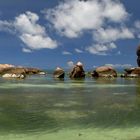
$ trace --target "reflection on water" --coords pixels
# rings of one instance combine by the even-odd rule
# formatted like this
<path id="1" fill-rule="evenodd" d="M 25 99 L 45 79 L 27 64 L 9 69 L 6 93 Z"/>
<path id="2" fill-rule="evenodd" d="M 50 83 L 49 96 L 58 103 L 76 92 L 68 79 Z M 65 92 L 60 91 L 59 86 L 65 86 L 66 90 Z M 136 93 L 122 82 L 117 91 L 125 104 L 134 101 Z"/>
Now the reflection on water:
<path id="1" fill-rule="evenodd" d="M 66 79 L 63 81 L 56 80 L 49 77 L 37 77 L 33 76 L 21 81 L 0 79 L 0 139 L 16 139 L 16 136 L 22 136 L 21 139 L 33 139 L 38 136 L 42 140 L 47 138 L 51 138 L 53 140 L 65 138 L 65 140 L 76 139 L 85 139 L 90 140 L 94 136 L 98 140 L 102 139 L 111 140 L 122 140 L 122 138 L 128 140 L 135 140 L 140 138 L 139 132 L 140 130 L 140 79 L 123 79 L 119 78 L 115 79 L 96 79 L 74 80 Z M 133 137 L 128 136 L 133 132 Z"/>

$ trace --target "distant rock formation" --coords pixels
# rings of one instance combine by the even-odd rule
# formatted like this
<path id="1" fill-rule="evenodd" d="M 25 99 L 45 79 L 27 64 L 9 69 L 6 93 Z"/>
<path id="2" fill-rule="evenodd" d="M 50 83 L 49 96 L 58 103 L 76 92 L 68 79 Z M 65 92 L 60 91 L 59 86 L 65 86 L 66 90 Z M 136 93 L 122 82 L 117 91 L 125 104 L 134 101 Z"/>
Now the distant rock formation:
<path id="1" fill-rule="evenodd" d="M 22 78 L 22 79 L 26 77 L 27 75 L 40 74 L 44 74 L 46 73 L 41 70 L 36 68 L 32 68 L 18 67 L 8 64 L 0 64 L 0 75 L 2 75 L 2 77 L 7 78 L 5 77 L 9 78 L 7 77 L 12 78 Z"/>
<path id="2" fill-rule="evenodd" d="M 117 77 L 117 73 L 115 69 L 109 66 L 103 66 L 96 68 L 96 70 L 95 70 L 91 73 L 92 77 Z"/>
<path id="3" fill-rule="evenodd" d="M 70 78 L 84 78 L 85 76 L 85 72 L 83 68 L 83 64 L 80 62 L 78 62 L 74 67 L 70 73 Z"/>
<path id="4" fill-rule="evenodd" d="M 64 78 L 65 74 L 64 70 L 62 68 L 58 67 L 57 67 L 53 74 L 54 78 Z"/>
<path id="5" fill-rule="evenodd" d="M 137 56 L 137 63 L 140 68 L 140 45 L 139 45 L 136 52 Z"/>

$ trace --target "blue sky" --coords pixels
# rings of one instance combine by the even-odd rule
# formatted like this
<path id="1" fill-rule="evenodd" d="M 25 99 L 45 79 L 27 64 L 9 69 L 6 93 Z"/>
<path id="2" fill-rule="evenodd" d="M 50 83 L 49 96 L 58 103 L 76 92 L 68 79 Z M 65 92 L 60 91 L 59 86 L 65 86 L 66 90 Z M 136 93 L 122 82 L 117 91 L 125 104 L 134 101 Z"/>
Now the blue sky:
<path id="1" fill-rule="evenodd" d="M 136 0 L 97 0 L 89 0 L 85 2 L 77 0 L 29 0 L 0 0 L 0 63 L 7 63 L 17 65 L 29 66 L 50 69 L 60 66 L 60 67 L 67 68 L 79 61 L 83 62 L 84 66 L 89 69 L 98 66 L 108 64 L 118 68 L 119 67 L 137 66 L 136 61 L 136 49 L 140 42 L 140 19 L 139 15 L 140 11 L 139 4 L 140 6 L 140 1 Z"/>

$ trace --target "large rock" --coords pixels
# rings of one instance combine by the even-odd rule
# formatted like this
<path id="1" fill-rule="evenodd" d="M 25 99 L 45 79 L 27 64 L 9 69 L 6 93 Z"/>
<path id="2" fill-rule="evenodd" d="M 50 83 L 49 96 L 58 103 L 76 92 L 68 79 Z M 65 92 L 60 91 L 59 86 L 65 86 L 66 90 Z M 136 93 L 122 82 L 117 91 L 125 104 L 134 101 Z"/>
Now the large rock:
<path id="1" fill-rule="evenodd" d="M 16 67 L 15 66 L 10 64 L 0 64 L 0 73 L 1 73 L 5 70 L 12 68 Z"/>
<path id="2" fill-rule="evenodd" d="M 57 67 L 53 74 L 54 78 L 64 78 L 65 74 L 64 70 L 61 68 Z"/>
<path id="3" fill-rule="evenodd" d="M 96 71 L 95 69 L 91 74 L 92 74 L 92 77 L 117 77 L 117 73 L 115 69 L 109 66 L 102 66 L 97 68 L 96 67 Z"/>
<path id="4" fill-rule="evenodd" d="M 83 68 L 83 64 L 80 62 L 78 62 L 74 67 L 70 73 L 70 78 L 84 78 L 85 76 L 85 72 Z"/>
<path id="5" fill-rule="evenodd" d="M 6 68 L 1 71 L 1 74 L 9 73 L 16 74 L 24 74 L 29 75 L 36 74 L 40 74 L 41 73 L 42 75 L 43 71 L 40 70 L 35 68 L 31 68 L 17 67 L 12 67 L 10 68 Z"/>
<path id="6" fill-rule="evenodd" d="M 140 77 L 140 67 L 133 67 L 135 68 L 130 68 L 124 69 L 125 73 L 121 76 L 124 77 L 132 77 L 130 78 L 136 77 Z"/>
<path id="7" fill-rule="evenodd" d="M 6 73 L 11 74 L 24 74 L 25 76 L 26 72 L 24 68 L 15 67 L 11 67 L 13 68 L 8 68 L 3 70 L 2 74 L 8 74 Z"/>
<path id="8" fill-rule="evenodd" d="M 25 78 L 26 76 L 27 75 L 40 74 L 44 74 L 46 73 L 41 70 L 36 68 L 30 68 L 20 67 L 16 67 L 12 65 L 6 64 L 0 64 L 0 73 L 2 76 L 2 77 L 6 78 L 10 77 L 8 78 Z"/>

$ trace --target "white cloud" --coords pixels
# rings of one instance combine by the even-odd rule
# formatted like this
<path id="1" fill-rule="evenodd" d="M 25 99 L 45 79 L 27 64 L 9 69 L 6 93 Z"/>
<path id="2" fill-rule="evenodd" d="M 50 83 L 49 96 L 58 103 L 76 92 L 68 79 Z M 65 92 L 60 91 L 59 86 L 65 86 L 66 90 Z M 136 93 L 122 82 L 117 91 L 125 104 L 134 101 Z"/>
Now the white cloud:
<path id="1" fill-rule="evenodd" d="M 37 23 L 39 19 L 39 16 L 37 14 L 27 11 L 29 12 L 23 13 L 25 14 L 20 14 L 19 16 L 15 18 L 14 25 L 17 31 L 18 30 L 21 34 L 25 33 L 23 34 L 28 34 L 37 35 L 35 34 L 41 35 L 45 35 L 45 28 L 42 26 L 38 24 Z"/>
<path id="2" fill-rule="evenodd" d="M 72 61 L 68 61 L 67 64 L 69 68 L 75 67 L 74 66 L 74 62 Z"/>
<path id="3" fill-rule="evenodd" d="M 83 51 L 77 48 L 75 48 L 75 52 L 79 53 L 83 53 Z"/>
<path id="4" fill-rule="evenodd" d="M 46 32 L 45 27 L 38 24 L 39 18 L 39 16 L 35 13 L 33 13 L 29 11 L 28 11 L 24 13 L 19 15 L 20 16 L 15 17 L 15 20 L 13 21 L 0 21 L 0 30 L 13 32 L 14 31 L 25 45 L 26 45 L 26 50 L 25 48 L 21 49 L 24 51 L 22 52 L 28 52 L 32 50 L 36 50 L 48 48 L 46 49 L 54 49 L 58 46 L 57 42 L 49 37 Z"/>
<path id="5" fill-rule="evenodd" d="M 114 41 L 121 39 L 130 39 L 134 38 L 134 36 L 133 32 L 128 29 L 129 28 L 123 27 L 119 29 L 120 28 L 113 28 L 112 27 L 105 29 L 101 28 L 98 30 L 93 32 L 93 37 L 96 41 L 102 43 L 100 42 L 105 43 L 106 43 Z"/>
<path id="6" fill-rule="evenodd" d="M 111 0 L 104 0 L 105 6 L 105 10 L 104 8 L 103 13 L 104 17 L 108 18 L 110 21 L 115 22 L 121 22 L 127 18 L 128 14 L 125 9 L 125 8 L 122 3 L 118 2 L 120 1 L 117 1 L 113 0 L 115 1 Z"/>
<path id="7" fill-rule="evenodd" d="M 11 22 L 5 21 L 0 20 L 0 31 L 4 31 L 12 33 L 13 31 L 14 33 L 13 28 L 13 24 Z"/>
<path id="8" fill-rule="evenodd" d="M 86 48 L 87 51 L 92 54 L 101 55 L 107 55 L 107 52 L 113 49 L 116 49 L 117 47 L 114 43 L 110 43 L 108 44 L 96 44 L 94 45 L 93 43 L 93 45 Z"/>
<path id="9" fill-rule="evenodd" d="M 129 15 L 126 10 L 123 4 L 118 0 L 90 0 L 84 1 L 76 0 L 72 0 L 68 1 L 67 0 L 60 2 L 57 6 L 52 9 L 48 9 L 43 11 L 47 20 L 52 23 L 53 27 L 63 36 L 65 36 L 69 38 L 76 38 L 81 36 L 85 31 L 89 31 L 89 33 L 93 33 L 93 42 L 96 42 L 96 44 L 86 48 L 87 51 L 93 54 L 100 55 L 107 55 L 109 51 L 117 47 L 114 43 L 116 41 L 122 39 L 130 39 L 134 38 L 134 34 L 132 30 L 131 30 L 125 26 L 125 22 Z M 82 53 L 82 51 L 76 48 L 75 51 L 78 53 Z M 116 28 L 111 27 L 112 25 Z"/>
<path id="10" fill-rule="evenodd" d="M 26 53 L 31 53 L 32 51 L 31 50 L 26 48 L 22 48 L 22 51 Z"/>
<path id="11" fill-rule="evenodd" d="M 35 50 L 44 49 L 42 48 L 46 49 L 44 48 L 53 49 L 57 47 L 57 43 L 50 38 L 46 36 L 45 37 L 41 35 L 37 35 L 27 34 L 22 34 L 20 37 L 20 38 L 30 49 Z"/>
<path id="12" fill-rule="evenodd" d="M 126 11 L 124 6 L 119 2 L 111 0 L 91 0 L 87 1 L 71 0 L 72 1 L 68 1 L 62 2 L 57 6 L 55 8 L 44 11 L 44 12 L 46 15 L 46 19 L 50 21 L 54 26 L 56 30 L 58 30 L 61 34 L 70 38 L 73 38 L 78 37 L 86 30 L 92 30 L 101 28 L 104 24 L 105 19 L 114 23 L 122 22 L 123 21 L 127 18 L 128 14 Z"/>
<path id="13" fill-rule="evenodd" d="M 36 14 L 31 12 L 27 12 L 24 14 L 22 14 L 15 18 L 14 24 L 15 28 L 19 33 L 20 34 L 19 37 L 24 43 L 25 44 L 27 45 L 29 49 L 36 50 L 48 48 L 49 49 L 53 49 L 57 47 L 57 42 L 51 39 L 46 33 L 45 28 L 37 23 L 39 19 L 39 16 Z"/>
<path id="14" fill-rule="evenodd" d="M 130 64 L 105 64 L 105 66 L 110 66 L 116 68 L 129 68 L 133 66 Z"/>
<path id="15" fill-rule="evenodd" d="M 67 51 L 63 51 L 62 54 L 65 55 L 72 55 L 72 53 Z"/>

